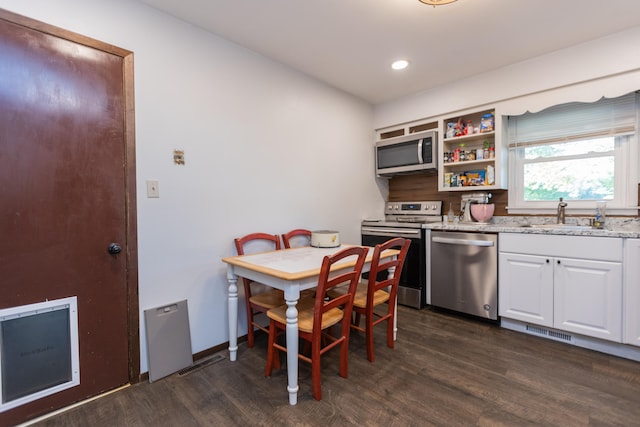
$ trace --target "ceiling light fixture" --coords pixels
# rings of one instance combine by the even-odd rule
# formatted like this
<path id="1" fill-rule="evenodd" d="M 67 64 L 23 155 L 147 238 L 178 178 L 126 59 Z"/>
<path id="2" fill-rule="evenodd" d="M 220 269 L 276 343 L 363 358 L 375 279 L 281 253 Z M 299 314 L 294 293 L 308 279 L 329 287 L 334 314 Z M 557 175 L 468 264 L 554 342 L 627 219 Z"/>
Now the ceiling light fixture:
<path id="1" fill-rule="evenodd" d="M 407 67 L 409 64 L 410 63 L 406 60 L 398 60 L 394 62 L 393 62 L 391 66 L 393 70 L 401 70 L 407 68 Z"/>
<path id="2" fill-rule="evenodd" d="M 448 4 L 454 2 L 458 0 L 418 0 L 421 2 L 425 4 L 435 6 Z"/>

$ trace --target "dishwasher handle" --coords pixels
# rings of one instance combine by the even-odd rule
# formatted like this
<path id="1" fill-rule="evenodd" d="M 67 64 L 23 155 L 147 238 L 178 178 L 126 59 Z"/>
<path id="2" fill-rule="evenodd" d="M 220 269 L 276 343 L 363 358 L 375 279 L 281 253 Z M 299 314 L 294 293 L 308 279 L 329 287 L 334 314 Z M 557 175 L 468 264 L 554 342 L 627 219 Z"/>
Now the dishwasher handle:
<path id="1" fill-rule="evenodd" d="M 432 238 L 432 242 L 447 244 L 458 245 L 472 246 L 485 247 L 493 247 L 495 242 L 486 240 L 468 239 L 463 239 L 442 237 L 434 236 Z"/>

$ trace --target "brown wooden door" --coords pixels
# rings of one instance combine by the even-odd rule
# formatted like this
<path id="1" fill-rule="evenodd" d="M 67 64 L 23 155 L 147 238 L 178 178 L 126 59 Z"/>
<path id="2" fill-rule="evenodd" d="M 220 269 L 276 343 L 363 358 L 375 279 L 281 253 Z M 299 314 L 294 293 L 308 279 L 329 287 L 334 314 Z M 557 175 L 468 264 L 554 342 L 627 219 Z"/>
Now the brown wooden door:
<path id="1" fill-rule="evenodd" d="M 20 422 L 128 383 L 139 365 L 138 356 L 137 291 L 136 264 L 134 170 L 129 91 L 124 75 L 129 66 L 126 51 L 100 50 L 100 43 L 0 11 L 0 223 L 0 278 L 0 309 L 77 295 L 78 311 L 80 366 L 80 385 L 0 414 L 0 424 Z M 113 242 L 123 247 L 121 254 L 109 254 L 108 247 Z"/>

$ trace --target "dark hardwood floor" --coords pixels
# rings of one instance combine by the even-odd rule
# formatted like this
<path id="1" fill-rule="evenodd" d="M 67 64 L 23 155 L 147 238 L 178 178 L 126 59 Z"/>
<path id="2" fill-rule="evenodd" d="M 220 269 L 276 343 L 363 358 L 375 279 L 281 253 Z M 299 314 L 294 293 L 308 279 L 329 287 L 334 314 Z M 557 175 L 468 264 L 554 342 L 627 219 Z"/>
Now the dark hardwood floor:
<path id="1" fill-rule="evenodd" d="M 298 406 L 289 406 L 284 367 L 268 379 L 263 376 L 266 353 L 266 335 L 258 335 L 255 348 L 249 350 L 244 342 L 240 345 L 238 361 L 231 363 L 225 350 L 223 360 L 183 375 L 176 374 L 152 383 L 140 383 L 35 424 L 41 426 L 342 426 L 350 425 L 373 426 L 640 426 L 640 363 L 499 328 L 495 325 L 438 312 L 400 307 L 398 339 L 394 350 L 385 347 L 384 326 L 376 329 L 376 362 L 367 362 L 363 335 L 352 333 L 348 380 L 338 376 L 338 352 L 334 351 L 323 359 L 322 379 L 323 400 L 319 402 L 312 398 L 309 365 L 300 363 Z"/>

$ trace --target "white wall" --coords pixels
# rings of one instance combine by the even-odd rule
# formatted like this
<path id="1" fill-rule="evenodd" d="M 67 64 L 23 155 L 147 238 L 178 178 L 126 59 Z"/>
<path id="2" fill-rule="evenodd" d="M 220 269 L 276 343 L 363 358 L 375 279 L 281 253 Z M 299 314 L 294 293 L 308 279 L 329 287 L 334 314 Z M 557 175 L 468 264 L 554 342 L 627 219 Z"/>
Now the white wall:
<path id="1" fill-rule="evenodd" d="M 143 310 L 180 300 L 188 299 L 193 353 L 228 341 L 225 267 L 219 259 L 234 253 L 232 238 L 254 231 L 281 233 L 297 227 L 340 230 L 342 242 L 359 242 L 361 218 L 381 216 L 387 189 L 386 182 L 374 179 L 372 106 L 261 56 L 132 0 L 0 0 L 0 7 L 133 51 L 135 72 L 136 136 L 138 199 L 140 322 L 141 334 L 141 371 L 147 371 L 147 357 Z M 159 180 L 160 199 L 146 199 L 147 179 Z M 173 149 L 185 150 L 186 166 L 173 165 Z M 246 333 L 246 319 L 241 309 L 240 334 Z"/>
<path id="2" fill-rule="evenodd" d="M 374 128 L 380 129 L 418 120 L 446 115 L 458 111 L 489 105 L 509 109 L 508 114 L 519 114 L 527 110 L 537 110 L 555 104 L 576 101 L 594 101 L 605 92 L 609 96 L 618 96 L 640 88 L 640 26 L 625 31 L 495 70 L 453 83 L 376 106 L 374 112 Z"/>

